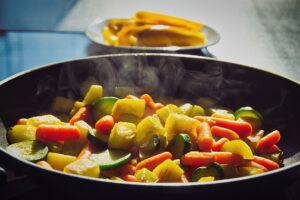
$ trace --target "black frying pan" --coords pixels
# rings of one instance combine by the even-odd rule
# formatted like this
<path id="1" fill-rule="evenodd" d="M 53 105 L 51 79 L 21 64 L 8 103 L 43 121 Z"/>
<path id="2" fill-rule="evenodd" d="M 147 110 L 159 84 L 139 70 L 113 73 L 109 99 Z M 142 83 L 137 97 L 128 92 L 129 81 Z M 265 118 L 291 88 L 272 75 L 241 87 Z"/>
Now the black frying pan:
<path id="1" fill-rule="evenodd" d="M 114 54 L 87 58 L 43 66 L 17 75 L 0 82 L 0 114 L 1 120 L 0 127 L 0 162 L 8 166 L 14 170 L 29 174 L 37 183 L 50 185 L 53 190 L 62 188 L 64 192 L 68 191 L 73 194 L 95 195 L 100 196 L 105 195 L 112 196 L 119 195 L 130 198 L 137 197 L 149 197 L 154 200 L 160 197 L 168 198 L 197 196 L 202 197 L 239 197 L 236 193 L 243 192 L 242 198 L 255 196 L 260 192 L 273 193 L 296 180 L 299 180 L 300 158 L 300 136 L 299 132 L 300 112 L 300 87 L 299 83 L 271 73 L 250 67 L 201 57 L 175 54 Z M 8 154 L 5 149 L 7 145 L 6 136 L 7 129 L 15 123 L 18 118 L 31 116 L 42 112 L 46 112 L 54 98 L 59 95 L 75 99 L 82 98 L 80 87 L 85 80 L 91 77 L 104 87 L 108 95 L 113 95 L 113 87 L 118 86 L 127 86 L 134 87 L 139 93 L 148 92 L 156 98 L 168 97 L 174 99 L 184 99 L 193 103 L 198 97 L 208 97 L 213 99 L 221 105 L 234 109 L 249 105 L 261 112 L 265 119 L 263 127 L 267 132 L 276 129 L 280 130 L 282 137 L 279 146 L 284 150 L 285 167 L 260 175 L 224 180 L 202 184 L 197 183 L 179 184 L 162 184 L 158 183 L 152 184 L 114 182 L 102 179 L 94 179 L 67 174 L 45 169 L 26 161 L 21 160 Z"/>

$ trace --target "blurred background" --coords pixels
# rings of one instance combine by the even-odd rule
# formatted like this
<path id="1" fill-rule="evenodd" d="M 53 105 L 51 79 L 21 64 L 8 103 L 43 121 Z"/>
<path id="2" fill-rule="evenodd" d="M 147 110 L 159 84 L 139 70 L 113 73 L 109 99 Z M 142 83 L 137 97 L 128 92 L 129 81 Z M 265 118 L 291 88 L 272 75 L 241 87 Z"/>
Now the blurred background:
<path id="1" fill-rule="evenodd" d="M 129 18 L 138 10 L 146 10 L 164 13 L 197 21 L 209 25 L 218 31 L 221 36 L 220 42 L 208 48 L 208 54 L 199 53 L 200 55 L 209 56 L 213 55 L 218 59 L 250 65 L 274 72 L 293 79 L 300 80 L 300 61 L 299 57 L 300 37 L 300 0 L 228 0 L 224 1 L 220 0 L 138 0 L 123 1 L 119 0 L 25 0 L 21 1 L 15 0 L 0 0 L 0 80 L 19 72 L 37 66 L 55 62 L 99 54 L 116 53 L 110 49 L 103 48 L 87 39 L 85 32 L 88 25 L 96 18 Z"/>

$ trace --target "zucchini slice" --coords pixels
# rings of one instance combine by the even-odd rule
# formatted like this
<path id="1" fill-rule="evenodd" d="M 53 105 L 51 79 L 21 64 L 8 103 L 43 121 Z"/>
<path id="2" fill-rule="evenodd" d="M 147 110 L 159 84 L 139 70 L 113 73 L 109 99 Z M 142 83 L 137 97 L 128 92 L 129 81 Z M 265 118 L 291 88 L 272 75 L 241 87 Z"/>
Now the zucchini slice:
<path id="1" fill-rule="evenodd" d="M 111 115 L 112 111 L 112 109 L 115 103 L 118 99 L 117 97 L 103 97 L 95 101 L 95 103 L 93 105 L 93 117 L 94 121 L 96 121 L 102 117 L 102 116 L 107 115 Z"/>
<path id="2" fill-rule="evenodd" d="M 129 162 L 129 161 L 131 157 L 131 153 L 126 151 L 114 150 L 106 149 L 106 150 L 95 153 L 94 153 L 88 158 L 91 160 L 97 162 L 101 170 L 109 170 L 118 168 Z"/>
<path id="3" fill-rule="evenodd" d="M 140 148 L 140 149 L 148 151 L 152 151 L 159 150 L 160 144 L 160 137 L 157 135 L 155 134 L 151 136 L 148 141 L 141 145 Z"/>
<path id="4" fill-rule="evenodd" d="M 39 141 L 35 140 L 26 140 L 28 141 L 24 141 L 16 143 L 10 145 L 6 148 L 8 152 L 9 153 L 20 158 L 28 161 L 35 162 L 43 159 L 47 156 L 48 152 L 48 147 L 43 143 Z"/>
<path id="5" fill-rule="evenodd" d="M 236 120 L 240 119 L 249 123 L 250 123 L 253 128 L 253 129 L 256 133 L 259 129 L 261 129 L 263 118 L 263 116 L 258 112 L 251 107 L 247 106 L 248 107 L 242 107 L 237 110 L 234 114 Z"/>
<path id="6" fill-rule="evenodd" d="M 97 134 L 95 130 L 91 128 L 88 131 L 87 138 L 90 142 L 96 146 L 103 147 L 103 148 L 107 148 L 108 146 L 108 141 L 109 135 L 99 134 Z"/>
<path id="7" fill-rule="evenodd" d="M 182 155 L 192 150 L 192 145 L 191 140 L 189 135 L 184 133 L 179 133 L 181 134 L 177 134 L 171 141 L 167 148 L 168 151 L 172 154 L 174 159 L 180 159 Z"/>
<path id="8" fill-rule="evenodd" d="M 197 168 L 192 174 L 192 180 L 193 182 L 197 182 L 200 178 L 207 177 L 209 177 L 210 176 L 215 178 L 215 180 L 219 180 L 224 178 L 224 173 L 223 169 L 219 164 L 215 163 L 211 163 L 210 165 L 206 166 L 202 166 Z"/>
<path id="9" fill-rule="evenodd" d="M 97 134 L 96 130 L 94 129 L 88 124 L 84 121 L 81 120 L 77 122 L 74 124 L 78 127 L 80 127 L 81 134 L 85 135 L 85 136 L 90 142 L 96 146 L 103 147 L 103 148 L 107 148 L 108 144 L 108 135 L 101 134 Z"/>
<path id="10" fill-rule="evenodd" d="M 263 120 L 263 116 L 258 112 L 251 107 L 247 106 L 248 107 L 242 107 L 237 110 L 234 114 L 236 119 L 247 117 L 248 118 L 253 118 L 257 119 L 261 121 Z"/>

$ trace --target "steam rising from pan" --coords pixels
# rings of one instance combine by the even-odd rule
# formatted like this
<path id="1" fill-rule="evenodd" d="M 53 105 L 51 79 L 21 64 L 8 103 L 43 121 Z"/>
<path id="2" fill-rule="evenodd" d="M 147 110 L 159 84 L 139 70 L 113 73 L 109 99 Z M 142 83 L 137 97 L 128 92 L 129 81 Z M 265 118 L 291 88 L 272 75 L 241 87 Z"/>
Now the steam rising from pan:
<path id="1" fill-rule="evenodd" d="M 135 92 L 140 93 L 146 92 L 150 93 L 156 97 L 174 97 L 180 94 L 180 96 L 189 99 L 193 99 L 200 96 L 210 97 L 222 103 L 224 98 L 228 96 L 234 96 L 235 93 L 247 93 L 251 88 L 251 84 L 245 84 L 244 80 L 231 79 L 219 64 L 213 63 L 208 67 L 203 68 L 200 66 L 193 70 L 186 66 L 179 58 L 173 57 L 164 57 L 149 61 L 147 57 L 125 57 L 121 59 L 113 59 L 109 58 L 98 61 L 89 61 L 79 66 L 74 67 L 72 63 L 67 63 L 60 72 L 57 84 L 58 93 L 71 98 L 83 97 L 83 93 L 80 89 L 83 82 L 92 77 L 95 84 L 101 84 L 108 91 L 108 95 L 114 95 L 114 90 L 116 86 L 127 86 L 135 89 Z M 51 88 L 45 80 L 41 80 L 40 88 L 47 89 Z M 240 74 L 241 77 L 245 76 L 243 71 L 236 71 L 236 75 Z M 51 81 L 51 76 L 48 81 Z"/>
<path id="2" fill-rule="evenodd" d="M 135 92 L 139 94 L 147 92 L 152 94 L 156 97 L 169 96 L 174 97 L 186 72 L 185 66 L 180 59 L 172 58 L 159 59 L 149 62 L 147 57 L 127 57 L 122 59 L 113 59 L 109 58 L 98 61 L 89 61 L 79 66 L 74 67 L 73 64 L 67 64 L 61 69 L 56 87 L 59 94 L 75 99 L 76 98 L 84 95 L 84 91 L 80 91 L 83 82 L 89 79 L 95 84 L 101 84 L 105 89 L 108 95 L 114 95 L 115 87 L 128 87 L 133 88 Z M 42 80 L 40 84 L 40 90 L 52 88 L 45 80 Z M 48 82 L 51 82 L 51 77 L 48 77 Z"/>
<path id="3" fill-rule="evenodd" d="M 221 105 L 235 109 L 240 106 L 249 105 L 256 107 L 256 104 L 261 104 L 261 97 L 254 97 L 258 99 L 253 102 L 253 90 L 261 89 L 259 84 L 253 84 L 249 79 L 247 70 L 242 68 L 230 69 L 225 64 L 217 62 L 202 62 L 192 63 L 183 63 L 181 58 L 175 57 L 156 57 L 156 58 L 144 56 L 124 56 L 120 57 L 110 57 L 99 59 L 64 63 L 60 70 L 55 76 L 47 74 L 39 81 L 36 95 L 37 105 L 40 105 L 40 99 L 46 97 L 50 100 L 56 96 L 64 96 L 71 99 L 81 99 L 87 90 L 82 90 L 82 84 L 101 84 L 105 89 L 106 95 L 115 95 L 115 87 L 128 87 L 133 88 L 136 94 L 149 93 L 157 99 L 163 100 L 172 98 L 183 99 L 196 103 L 199 97 L 207 97 L 211 98 Z M 271 113 L 276 107 L 280 107 L 285 100 L 287 94 L 282 91 L 281 99 L 274 105 L 269 105 L 263 109 L 266 114 Z"/>

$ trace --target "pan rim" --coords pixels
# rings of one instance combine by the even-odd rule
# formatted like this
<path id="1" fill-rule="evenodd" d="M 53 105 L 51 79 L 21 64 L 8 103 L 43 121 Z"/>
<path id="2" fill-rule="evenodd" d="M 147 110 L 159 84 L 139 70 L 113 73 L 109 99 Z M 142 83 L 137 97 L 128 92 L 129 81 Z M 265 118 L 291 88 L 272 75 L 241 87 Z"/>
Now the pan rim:
<path id="1" fill-rule="evenodd" d="M 204 60 L 210 60 L 221 63 L 232 64 L 236 66 L 238 65 L 238 66 L 252 69 L 256 70 L 276 76 L 294 83 L 295 84 L 300 85 L 300 81 L 296 80 L 292 78 L 275 73 L 269 70 L 260 68 L 260 67 L 248 65 L 246 64 L 242 64 L 238 62 L 228 61 L 220 59 L 202 56 L 179 53 L 114 53 L 112 54 L 108 54 L 89 56 L 82 57 L 74 59 L 69 59 L 58 61 L 36 66 L 31 68 L 15 74 L 4 79 L 0 81 L 0 86 L 5 83 L 13 79 L 23 75 L 43 68 L 50 67 L 56 65 L 70 62 L 74 62 L 93 59 L 100 58 L 105 58 L 129 56 L 137 56 L 135 57 L 142 56 L 163 56 L 183 58 L 188 58 Z"/>

